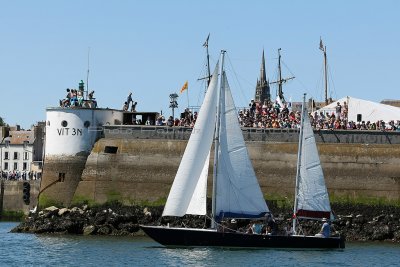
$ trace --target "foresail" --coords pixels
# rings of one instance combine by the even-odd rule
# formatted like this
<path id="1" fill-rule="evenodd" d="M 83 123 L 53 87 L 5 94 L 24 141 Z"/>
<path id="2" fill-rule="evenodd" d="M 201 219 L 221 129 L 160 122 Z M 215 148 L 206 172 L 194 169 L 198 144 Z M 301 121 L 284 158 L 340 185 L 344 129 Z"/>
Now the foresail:
<path id="1" fill-rule="evenodd" d="M 206 187 L 206 182 L 207 178 L 204 178 L 205 166 L 208 165 L 209 154 L 213 139 L 215 124 L 215 120 L 217 97 L 218 71 L 218 62 L 216 67 L 202 105 L 195 125 L 193 129 L 172 186 L 163 212 L 163 216 L 182 216 L 190 212 L 191 214 L 206 215 L 206 202 L 202 203 L 202 207 L 190 202 L 203 198 L 197 195 L 200 191 L 205 194 L 205 190 L 202 191 L 200 189 Z"/>
<path id="2" fill-rule="evenodd" d="M 221 109 L 220 140 L 217 176 L 216 201 L 216 214 L 218 218 L 224 217 L 249 218 L 262 216 L 269 211 L 254 171 L 244 140 L 242 131 L 239 126 L 237 113 L 227 79 L 224 72 L 223 77 L 223 88 L 221 92 Z"/>
<path id="3" fill-rule="evenodd" d="M 303 131 L 303 137 L 301 154 L 300 165 L 299 183 L 297 209 L 296 217 L 305 218 L 311 218 L 316 219 L 325 217 L 326 218 L 331 218 L 331 209 L 327 189 L 325 183 L 324 176 L 319 156 L 313 131 L 310 122 L 307 110 L 304 112 Z"/>
<path id="4" fill-rule="evenodd" d="M 193 194 L 187 210 L 185 214 L 200 215 L 205 215 L 207 211 L 206 209 L 207 203 L 207 180 L 208 176 L 209 164 L 210 153 L 209 153 L 205 162 L 204 163 L 202 171 L 194 192 Z"/>

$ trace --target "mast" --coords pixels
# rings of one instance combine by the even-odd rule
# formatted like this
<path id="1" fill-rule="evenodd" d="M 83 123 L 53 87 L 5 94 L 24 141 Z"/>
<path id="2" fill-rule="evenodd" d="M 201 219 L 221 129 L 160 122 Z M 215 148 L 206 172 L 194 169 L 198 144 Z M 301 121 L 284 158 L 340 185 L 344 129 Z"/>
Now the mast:
<path id="1" fill-rule="evenodd" d="M 304 117 L 305 115 L 305 104 L 306 94 L 304 94 L 303 99 L 302 110 L 301 117 L 300 132 L 299 136 L 298 155 L 297 166 L 296 175 L 295 196 L 293 212 L 293 223 L 292 230 L 295 235 L 296 233 L 296 229 L 297 217 L 296 219 L 297 207 L 298 200 L 299 184 L 300 171 L 301 161 L 301 155 L 303 140 Z"/>
<path id="2" fill-rule="evenodd" d="M 278 95 L 282 102 L 286 102 L 285 101 L 283 94 L 283 90 L 282 87 L 283 83 L 287 82 L 287 81 L 295 78 L 294 76 L 292 77 L 286 78 L 282 78 L 281 65 L 281 53 L 280 55 L 281 48 L 279 48 L 278 51 L 278 73 L 279 79 L 276 81 L 270 83 L 272 84 L 277 83 L 278 85 Z"/>
<path id="3" fill-rule="evenodd" d="M 324 46 L 321 37 L 320 40 L 320 45 L 319 49 L 323 52 L 324 56 L 324 80 L 325 98 L 325 105 L 328 105 L 328 86 L 327 69 L 327 52 L 326 46 Z"/>
<path id="4" fill-rule="evenodd" d="M 207 57 L 207 72 L 208 70 L 207 75 L 207 89 L 210 83 L 211 78 L 210 67 L 209 57 L 208 42 L 210 33 L 208 36 L 205 44 Z"/>
<path id="5" fill-rule="evenodd" d="M 90 47 L 88 47 L 87 63 L 87 75 L 86 79 L 87 77 L 86 82 L 86 97 L 84 98 L 88 99 L 89 89 L 89 67 L 90 51 Z"/>
<path id="6" fill-rule="evenodd" d="M 281 53 L 280 55 L 281 48 L 279 48 L 278 51 L 278 70 L 279 74 L 278 87 L 278 94 L 281 99 L 283 99 L 282 82 L 281 64 Z"/>
<path id="7" fill-rule="evenodd" d="M 207 68 L 207 76 L 202 78 L 197 79 L 200 80 L 208 79 L 205 87 L 205 93 L 206 93 L 211 80 L 210 64 L 209 59 L 208 41 L 209 41 L 210 34 L 209 34 L 206 40 L 202 46 L 206 48 Z"/>
<path id="8" fill-rule="evenodd" d="M 223 85 L 224 57 L 224 56 L 226 52 L 225 50 L 221 50 L 221 58 L 220 62 L 221 62 L 219 73 L 220 77 L 217 94 L 217 100 L 216 125 L 214 137 L 214 154 L 213 177 L 213 181 L 212 204 L 212 213 L 211 228 L 216 228 L 215 222 L 216 212 L 216 206 L 217 178 L 218 158 L 220 127 L 220 113 L 221 97 Z"/>

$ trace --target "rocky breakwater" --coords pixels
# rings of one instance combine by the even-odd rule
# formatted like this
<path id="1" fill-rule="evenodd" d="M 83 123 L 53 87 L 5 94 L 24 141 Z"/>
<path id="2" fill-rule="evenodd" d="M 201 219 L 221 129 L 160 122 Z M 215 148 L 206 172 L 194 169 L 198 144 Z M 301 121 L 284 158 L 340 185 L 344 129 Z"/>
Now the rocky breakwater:
<path id="1" fill-rule="evenodd" d="M 93 207 L 84 206 L 69 208 L 48 207 L 37 213 L 30 214 L 21 224 L 14 228 L 11 232 L 23 232 L 40 234 L 44 233 L 65 234 L 92 235 L 137 236 L 145 234 L 140 230 L 139 224 L 152 225 L 160 225 L 181 226 L 202 228 L 209 226 L 210 221 L 201 216 L 185 216 L 181 218 L 161 218 L 163 206 L 155 207 L 133 206 L 128 207 L 116 204 Z M 332 224 L 335 231 L 345 236 L 347 241 L 381 241 L 400 242 L 400 208 L 392 206 L 342 205 L 337 204 L 332 206 L 336 213 L 337 219 Z M 289 208 L 280 208 L 270 204 L 270 208 L 274 216 L 279 229 L 283 229 L 291 224 L 291 212 Z M 312 235 L 319 232 L 321 226 L 320 222 L 309 221 L 301 223 L 303 234 Z M 244 229 L 250 221 L 246 220 L 238 220 L 238 227 Z"/>
<path id="2" fill-rule="evenodd" d="M 118 204 L 112 204 L 93 207 L 84 206 L 69 208 L 60 208 L 53 206 L 44 209 L 36 213 L 30 213 L 28 217 L 21 223 L 10 232 L 44 234 L 66 234 L 89 235 L 137 236 L 144 235 L 139 226 L 141 224 L 155 224 L 160 223 L 163 207 L 153 207 L 149 208 L 141 206 L 124 206 Z M 200 218 L 197 219 L 193 217 L 178 221 L 197 227 L 202 227 L 196 223 L 197 220 L 201 221 Z M 177 226 L 176 219 L 170 222 Z"/>

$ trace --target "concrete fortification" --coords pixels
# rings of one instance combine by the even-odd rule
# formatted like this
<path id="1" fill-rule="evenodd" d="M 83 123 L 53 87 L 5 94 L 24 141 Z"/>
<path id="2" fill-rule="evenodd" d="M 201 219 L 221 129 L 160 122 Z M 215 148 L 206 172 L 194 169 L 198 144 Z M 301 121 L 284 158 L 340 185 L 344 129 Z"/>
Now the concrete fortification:
<path id="1" fill-rule="evenodd" d="M 85 154 L 46 157 L 40 199 L 42 205 L 59 204 L 67 206 L 80 202 L 99 203 L 116 200 L 128 205 L 146 202 L 162 202 L 166 199 L 191 132 L 191 128 L 113 125 L 104 127 L 103 134 Z M 375 131 L 320 131 L 315 133 L 328 189 L 332 200 L 338 199 L 355 202 L 368 200 L 399 203 L 400 199 L 400 134 Z M 293 198 L 295 181 L 298 134 L 297 130 L 287 130 L 255 129 L 242 129 L 261 188 L 267 200 Z"/>

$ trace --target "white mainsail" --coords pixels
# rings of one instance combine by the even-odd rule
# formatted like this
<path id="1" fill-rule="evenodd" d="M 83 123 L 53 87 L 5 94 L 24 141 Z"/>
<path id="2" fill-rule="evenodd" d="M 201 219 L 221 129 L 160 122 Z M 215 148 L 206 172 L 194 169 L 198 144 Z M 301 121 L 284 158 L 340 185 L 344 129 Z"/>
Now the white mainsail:
<path id="1" fill-rule="evenodd" d="M 213 139 L 216 117 L 215 119 L 217 100 L 218 68 L 218 62 L 216 67 L 202 105 L 199 111 L 199 114 L 186 148 L 179 167 L 171 189 L 163 212 L 163 216 L 183 216 L 186 214 L 206 215 L 206 189 L 209 155 Z"/>
<path id="2" fill-rule="evenodd" d="M 219 81 L 218 64 L 217 64 L 198 117 L 187 145 L 163 212 L 163 216 L 182 216 L 186 214 L 206 215 L 206 207 L 207 176 L 208 172 L 210 152 L 214 134 L 218 135 L 216 140 L 217 153 L 214 160 L 216 167 L 214 181 L 213 199 L 215 208 L 215 217 L 218 221 L 222 216 L 226 217 L 245 218 L 260 217 L 269 211 L 254 172 L 239 124 L 235 106 L 229 86 L 222 66 L 221 71 L 223 80 Z M 223 66 L 223 54 L 221 60 Z"/>
<path id="3" fill-rule="evenodd" d="M 317 148 L 313 130 L 311 126 L 309 116 L 306 108 L 304 107 L 302 129 L 303 133 L 302 136 L 302 143 L 300 153 L 300 162 L 298 180 L 298 185 L 296 213 L 298 218 L 309 218 L 316 219 L 325 217 L 327 218 L 331 218 L 331 209 L 327 189 L 325 183 L 324 176 Z"/>
<path id="4" fill-rule="evenodd" d="M 221 216 L 228 217 L 245 218 L 260 217 L 269 211 L 258 182 L 245 144 L 242 131 L 239 125 L 238 118 L 231 91 L 224 71 L 222 79 L 220 120 L 219 153 L 217 173 L 216 192 L 216 216 L 220 218 Z"/>

